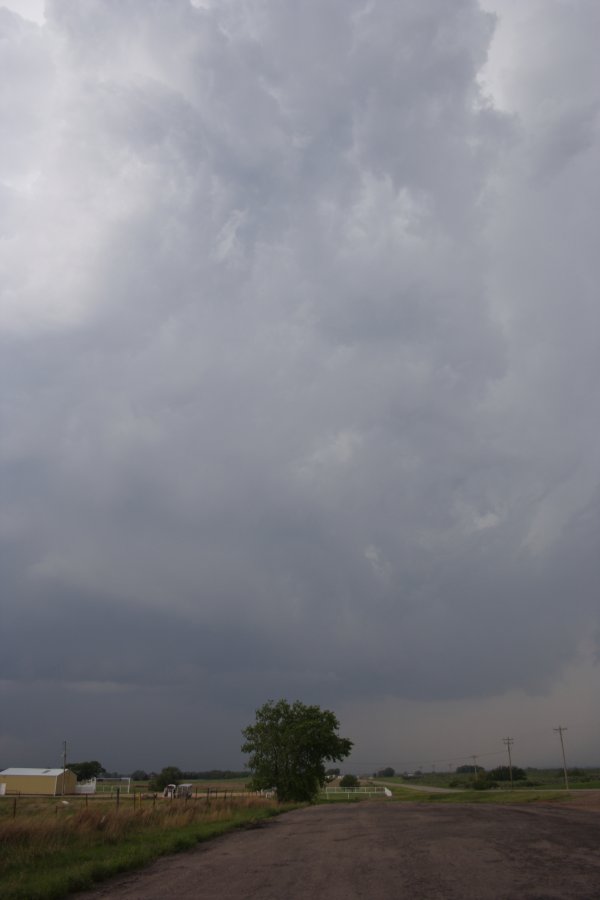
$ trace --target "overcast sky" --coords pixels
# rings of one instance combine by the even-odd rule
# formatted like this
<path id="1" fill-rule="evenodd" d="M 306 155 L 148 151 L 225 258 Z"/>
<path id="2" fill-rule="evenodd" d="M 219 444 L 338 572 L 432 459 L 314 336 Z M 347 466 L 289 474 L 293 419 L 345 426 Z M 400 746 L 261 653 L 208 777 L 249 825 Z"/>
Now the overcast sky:
<path id="1" fill-rule="evenodd" d="M 476 753 L 489 766 L 504 762 L 503 736 L 514 737 L 513 760 L 520 765 L 561 763 L 556 726 L 563 725 L 570 764 L 599 764 L 600 401 L 599 211 L 600 207 L 600 4 L 593 0 L 58 0 L 0 0 L 0 766 L 57 765 L 66 738 L 71 759 L 99 759 L 108 769 L 242 767 L 240 732 L 263 701 L 283 696 L 333 708 L 356 749 L 346 769 L 460 765 Z"/>

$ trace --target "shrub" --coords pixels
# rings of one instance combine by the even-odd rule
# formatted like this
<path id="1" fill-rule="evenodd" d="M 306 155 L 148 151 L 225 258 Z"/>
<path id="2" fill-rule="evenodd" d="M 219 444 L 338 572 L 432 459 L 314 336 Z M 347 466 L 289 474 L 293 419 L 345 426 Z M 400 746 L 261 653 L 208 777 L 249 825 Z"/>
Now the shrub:
<path id="1" fill-rule="evenodd" d="M 510 769 L 508 766 L 503 765 L 494 769 L 489 772 L 489 775 L 493 780 L 506 782 L 511 780 Z M 513 781 L 524 780 L 526 779 L 526 774 L 524 770 L 517 766 L 512 766 L 512 775 Z"/>
<path id="2" fill-rule="evenodd" d="M 340 787 L 348 788 L 357 787 L 359 786 L 359 780 L 356 775 L 350 774 L 346 774 L 340 781 Z"/>
<path id="3" fill-rule="evenodd" d="M 168 784 L 177 784 L 181 781 L 182 775 L 181 771 L 178 767 L 170 766 L 162 769 L 160 773 L 154 776 L 149 785 L 149 790 L 161 793 Z"/>
<path id="4" fill-rule="evenodd" d="M 474 779 L 470 785 L 472 789 L 481 791 L 485 790 L 489 790 L 497 787 L 497 783 L 491 779 L 487 778 L 481 778 L 479 779 Z"/>

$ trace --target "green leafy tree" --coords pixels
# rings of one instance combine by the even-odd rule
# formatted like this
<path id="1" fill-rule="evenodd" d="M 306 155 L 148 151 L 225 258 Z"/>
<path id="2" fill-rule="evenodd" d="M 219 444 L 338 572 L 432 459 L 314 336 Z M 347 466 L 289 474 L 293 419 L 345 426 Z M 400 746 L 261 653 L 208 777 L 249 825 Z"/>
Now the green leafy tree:
<path id="1" fill-rule="evenodd" d="M 173 766 L 169 766 L 162 769 L 161 772 L 153 777 L 149 785 L 149 789 L 152 791 L 163 791 L 168 784 L 178 784 L 182 777 L 182 771 L 177 767 Z"/>
<path id="2" fill-rule="evenodd" d="M 243 753 L 250 754 L 249 767 L 253 775 L 252 787 L 257 790 L 275 788 L 279 802 L 301 802 L 313 800 L 324 783 L 326 774 L 325 761 L 335 762 L 340 761 L 349 755 L 353 745 L 352 741 L 338 736 L 339 723 L 334 713 L 314 705 L 310 707 L 297 700 L 292 705 L 286 700 L 268 701 L 256 711 L 256 722 L 242 731 L 245 741 L 241 749 Z"/>
<path id="3" fill-rule="evenodd" d="M 78 780 L 85 781 L 98 777 L 105 774 L 105 768 L 96 760 L 82 762 L 69 764 L 69 769 L 77 775 Z"/>

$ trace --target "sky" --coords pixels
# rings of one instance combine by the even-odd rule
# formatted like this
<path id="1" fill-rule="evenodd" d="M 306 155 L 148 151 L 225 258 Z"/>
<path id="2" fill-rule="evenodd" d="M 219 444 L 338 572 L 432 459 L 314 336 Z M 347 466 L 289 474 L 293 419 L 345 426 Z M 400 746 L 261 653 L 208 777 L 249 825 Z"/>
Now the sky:
<path id="1" fill-rule="evenodd" d="M 596 0 L 17 0 L 0 0 L 0 767 L 60 765 L 63 739 L 71 760 L 99 759 L 108 770 L 242 768 L 241 732 L 264 701 L 284 697 L 333 709 L 355 746 L 345 770 L 452 768 L 477 756 L 489 767 L 505 762 L 504 737 L 513 737 L 513 763 L 560 766 L 559 725 L 571 766 L 600 764 L 599 679 L 600 483 L 600 326 L 598 241 L 600 209 L 600 6 Z"/>

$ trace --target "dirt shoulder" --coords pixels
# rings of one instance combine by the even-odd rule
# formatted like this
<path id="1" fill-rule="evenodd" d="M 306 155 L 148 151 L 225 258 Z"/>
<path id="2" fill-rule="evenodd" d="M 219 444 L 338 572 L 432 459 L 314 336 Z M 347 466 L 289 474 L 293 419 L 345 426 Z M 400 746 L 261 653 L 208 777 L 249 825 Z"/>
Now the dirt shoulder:
<path id="1" fill-rule="evenodd" d="M 580 790 L 571 792 L 568 800 L 562 801 L 562 805 L 572 808 L 586 809 L 600 812 L 600 790 Z"/>
<path id="2" fill-rule="evenodd" d="M 359 897 L 374 900 L 435 898 L 439 900 L 474 900 L 572 898 L 600 898 L 600 814 L 587 809 L 545 805 L 512 807 L 364 802 L 350 805 L 338 804 L 301 809 L 281 816 L 256 829 L 231 834 L 186 853 L 162 859 L 141 872 L 119 876 L 94 891 L 77 894 L 78 900 L 160 900 L 171 897 L 180 900 L 305 900 L 354 900 Z"/>

